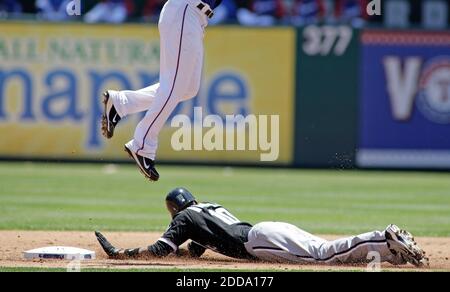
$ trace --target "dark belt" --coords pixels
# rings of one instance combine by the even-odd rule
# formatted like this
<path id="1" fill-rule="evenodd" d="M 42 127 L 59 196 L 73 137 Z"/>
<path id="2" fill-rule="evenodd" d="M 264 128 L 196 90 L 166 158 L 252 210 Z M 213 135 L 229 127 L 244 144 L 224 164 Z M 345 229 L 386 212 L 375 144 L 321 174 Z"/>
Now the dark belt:
<path id="1" fill-rule="evenodd" d="M 208 9 L 204 12 L 205 14 L 208 18 L 212 18 L 214 14 L 214 12 L 210 9 Z M 203 12 L 203 10 L 206 6 L 205 4 L 201 3 L 200 2 L 197 6 L 197 8 Z"/>

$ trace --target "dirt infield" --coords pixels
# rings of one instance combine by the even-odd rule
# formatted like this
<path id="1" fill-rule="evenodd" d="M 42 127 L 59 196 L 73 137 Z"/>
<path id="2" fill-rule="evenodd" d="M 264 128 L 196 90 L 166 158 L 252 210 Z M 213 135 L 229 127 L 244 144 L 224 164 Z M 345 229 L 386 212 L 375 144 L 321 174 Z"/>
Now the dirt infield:
<path id="1" fill-rule="evenodd" d="M 167 268 L 190 269 L 228 269 L 273 270 L 346 270 L 365 269 L 365 266 L 336 266 L 314 265 L 259 263 L 241 261 L 228 258 L 209 251 L 200 259 L 190 259 L 171 256 L 167 258 L 142 261 L 125 261 L 109 260 L 99 247 L 92 232 L 59 232 L 37 231 L 0 231 L 0 267 L 29 267 L 52 268 L 66 268 L 67 262 L 52 260 L 43 260 L 27 261 L 23 259 L 22 252 L 34 248 L 56 245 L 80 247 L 96 251 L 98 259 L 90 261 L 83 262 L 82 268 L 146 269 Z M 417 238 L 418 243 L 426 250 L 430 260 L 430 267 L 418 269 L 410 265 L 397 267 L 387 264 L 382 265 L 382 269 L 395 270 L 403 269 L 424 271 L 435 270 L 445 270 L 450 271 L 450 238 Z M 133 247 L 146 246 L 159 238 L 160 233 L 134 233 L 106 232 L 105 234 L 113 244 L 123 247 Z M 328 239 L 336 238 L 336 236 L 323 236 Z"/>

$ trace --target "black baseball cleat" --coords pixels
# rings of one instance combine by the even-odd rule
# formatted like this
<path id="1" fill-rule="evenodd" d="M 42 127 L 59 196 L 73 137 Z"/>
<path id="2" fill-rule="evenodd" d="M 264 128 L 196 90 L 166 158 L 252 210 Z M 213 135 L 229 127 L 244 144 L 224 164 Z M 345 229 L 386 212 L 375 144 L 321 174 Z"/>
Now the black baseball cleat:
<path id="1" fill-rule="evenodd" d="M 103 93 L 103 97 L 104 111 L 102 117 L 102 135 L 108 139 L 112 138 L 114 134 L 114 130 L 118 123 L 120 122 L 121 118 L 117 112 L 113 104 L 112 100 L 108 91 L 107 91 Z"/>
<path id="2" fill-rule="evenodd" d="M 98 241 L 105 252 L 108 256 L 112 257 L 116 256 L 119 252 L 119 249 L 115 248 L 99 231 L 96 231 L 95 234 L 97 238 Z"/>
<path id="3" fill-rule="evenodd" d="M 152 160 L 148 158 L 139 155 L 135 153 L 131 150 L 125 145 L 124 149 L 129 155 L 132 159 L 134 159 L 139 169 L 143 175 L 151 181 L 155 181 L 154 182 L 158 181 L 160 176 L 155 167 L 155 162 Z"/>
<path id="4" fill-rule="evenodd" d="M 425 253 L 418 245 L 414 240 L 412 234 L 407 231 L 401 229 L 397 226 L 392 224 L 386 228 L 385 233 L 386 238 L 388 247 L 393 254 L 400 257 L 405 261 L 410 263 L 418 267 L 428 265 L 429 259 L 425 255 Z"/>

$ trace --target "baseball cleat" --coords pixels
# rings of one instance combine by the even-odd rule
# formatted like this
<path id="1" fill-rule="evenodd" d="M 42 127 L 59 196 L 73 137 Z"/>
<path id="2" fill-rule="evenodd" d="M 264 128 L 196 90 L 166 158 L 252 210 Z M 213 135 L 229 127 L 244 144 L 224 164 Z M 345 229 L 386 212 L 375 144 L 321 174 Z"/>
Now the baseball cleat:
<path id="1" fill-rule="evenodd" d="M 397 226 L 392 224 L 386 228 L 385 233 L 386 238 L 388 247 L 393 254 L 400 257 L 405 261 L 410 263 L 416 266 L 420 266 L 427 265 L 429 260 L 425 255 L 425 253 L 418 245 L 414 240 L 412 234 L 407 231 L 401 229 Z"/>
<path id="2" fill-rule="evenodd" d="M 141 173 L 147 178 L 151 181 L 158 181 L 159 179 L 159 174 L 156 169 L 155 166 L 155 162 L 152 160 L 148 158 L 139 155 L 135 153 L 131 150 L 125 145 L 124 149 L 128 154 L 136 163 Z"/>
<path id="3" fill-rule="evenodd" d="M 107 91 L 103 93 L 103 97 L 104 111 L 102 117 L 102 135 L 108 139 L 112 138 L 114 134 L 114 130 L 118 123 L 120 122 L 121 118 L 117 112 L 113 104 L 112 100 L 108 91 Z"/>

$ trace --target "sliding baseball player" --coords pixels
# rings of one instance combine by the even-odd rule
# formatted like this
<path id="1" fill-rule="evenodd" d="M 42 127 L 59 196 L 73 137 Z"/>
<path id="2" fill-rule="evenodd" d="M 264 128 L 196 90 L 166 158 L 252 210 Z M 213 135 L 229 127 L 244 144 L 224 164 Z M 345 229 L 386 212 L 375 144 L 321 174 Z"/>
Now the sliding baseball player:
<path id="1" fill-rule="evenodd" d="M 194 196 L 187 190 L 183 188 L 176 188 L 166 196 L 166 205 L 173 218 L 169 228 L 156 243 L 144 248 L 121 249 L 113 246 L 100 232 L 96 232 L 97 239 L 108 256 L 116 259 L 163 257 L 173 252 L 178 252 L 179 246 L 189 240 L 188 248 L 189 254 L 193 257 L 199 257 L 208 249 L 233 258 L 281 262 L 339 264 L 362 263 L 367 262 L 369 252 L 378 252 L 381 262 L 389 262 L 395 265 L 410 263 L 416 266 L 420 266 L 428 262 L 424 251 L 419 247 L 410 233 L 400 229 L 395 225 L 389 225 L 384 231 L 374 231 L 355 236 L 329 241 L 315 236 L 288 223 L 274 222 L 265 222 L 254 225 L 242 222 L 220 205 L 208 203 L 198 203 Z"/>

